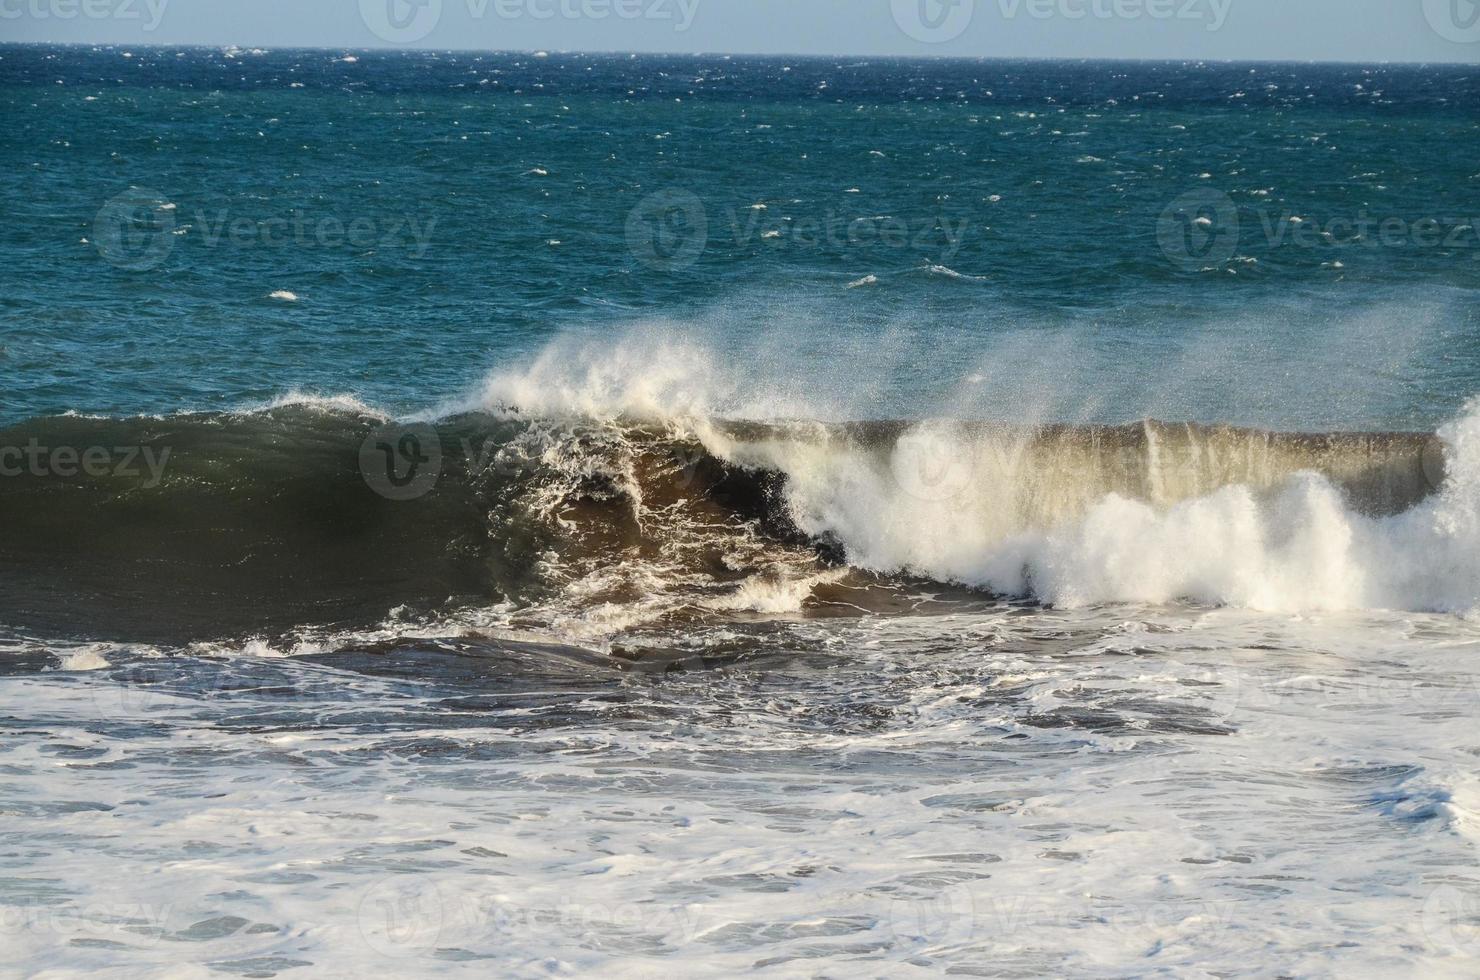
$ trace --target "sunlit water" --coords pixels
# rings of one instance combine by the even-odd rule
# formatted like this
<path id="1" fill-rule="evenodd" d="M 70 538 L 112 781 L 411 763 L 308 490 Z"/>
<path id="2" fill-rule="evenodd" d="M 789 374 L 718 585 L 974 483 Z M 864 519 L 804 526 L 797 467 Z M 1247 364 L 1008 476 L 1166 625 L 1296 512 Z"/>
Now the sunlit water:
<path id="1" fill-rule="evenodd" d="M 24 969 L 123 967 L 144 975 L 181 962 L 252 977 L 300 966 L 347 973 L 362 969 L 649 973 L 659 968 L 722 976 L 762 966 L 781 974 L 1127 975 L 1278 971 L 1310 975 L 1398 970 L 1469 975 L 1480 946 L 1474 918 L 1480 634 L 1447 618 L 1380 614 L 1273 619 L 1230 611 L 1119 608 L 1071 613 L 1006 607 L 945 616 L 738 626 L 697 637 L 680 672 L 623 671 L 588 656 L 467 638 L 293 658 L 148 656 L 91 648 L 70 666 L 111 665 L 76 674 L 10 667 L 4 765 L 7 958 Z"/>
<path id="2" fill-rule="evenodd" d="M 142 976 L 427 974 L 1034 976 L 1474 974 L 1480 955 L 1480 623 L 1480 338 L 1476 71 L 1469 68 L 856 62 L 449 54 L 49 49 L 0 47 L 0 104 L 28 138 L 0 143 L 7 292 L 0 300 L 0 447 L 103 447 L 106 473 L 6 472 L 0 494 L 0 970 Z M 436 485 L 396 501 L 362 451 L 410 432 L 440 451 Z M 1404 241 L 1352 240 L 1341 221 L 1400 219 Z M 1410 237 L 1424 218 L 1443 228 L 1436 245 Z"/>

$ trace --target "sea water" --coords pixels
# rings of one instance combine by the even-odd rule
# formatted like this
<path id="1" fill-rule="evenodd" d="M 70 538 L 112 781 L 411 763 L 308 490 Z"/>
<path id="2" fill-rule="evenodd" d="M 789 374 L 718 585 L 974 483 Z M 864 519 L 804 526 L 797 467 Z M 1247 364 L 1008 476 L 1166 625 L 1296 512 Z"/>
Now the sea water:
<path id="1" fill-rule="evenodd" d="M 773 975 L 1473 975 L 1480 952 L 1480 663 L 1480 162 L 1480 73 L 1469 67 L 841 60 L 0 46 L 6 288 L 0 315 L 0 969 L 151 976 L 419 973 Z"/>

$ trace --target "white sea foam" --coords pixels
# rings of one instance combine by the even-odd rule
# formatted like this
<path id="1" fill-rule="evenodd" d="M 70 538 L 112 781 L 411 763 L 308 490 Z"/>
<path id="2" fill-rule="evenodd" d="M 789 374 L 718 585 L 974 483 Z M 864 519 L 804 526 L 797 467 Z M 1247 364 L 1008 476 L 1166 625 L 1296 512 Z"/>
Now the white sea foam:
<path id="1" fill-rule="evenodd" d="M 59 670 L 71 672 L 84 672 L 105 669 L 111 665 L 106 656 L 109 646 L 105 644 L 89 644 L 70 648 L 62 648 L 54 651 L 60 662 Z"/>
<path id="2" fill-rule="evenodd" d="M 798 578 L 776 578 L 756 577 L 743 581 L 734 593 L 709 601 L 706 606 L 715 610 L 749 611 L 771 614 L 785 614 L 800 611 L 805 601 L 819 584 L 839 580 L 844 570 L 830 570 L 824 573 Z"/>
<path id="3" fill-rule="evenodd" d="M 1480 606 L 1480 404 L 1441 429 L 1449 475 L 1442 489 L 1402 514 L 1373 517 L 1355 507 L 1329 479 L 1314 472 L 1292 472 L 1255 484 L 1199 485 L 1182 478 L 1173 462 L 1155 480 L 1185 483 L 1196 492 L 1154 493 L 1146 499 L 1114 493 L 1086 497 L 1091 486 L 1035 469 L 1035 462 L 979 435 L 958 432 L 948 424 L 919 424 L 883 451 L 806 433 L 746 442 L 707 422 L 716 416 L 819 418 L 793 388 L 768 390 L 722 366 L 703 345 L 631 340 L 609 348 L 564 341 L 547 349 L 528 370 L 502 373 L 488 380 L 482 403 L 518 406 L 531 414 L 655 419 L 696 433 L 711 451 L 740 465 L 782 472 L 790 516 L 805 533 L 838 541 L 852 565 L 885 572 L 903 571 L 1073 607 L 1109 602 L 1170 602 L 1184 600 L 1280 611 L 1382 608 L 1468 613 Z"/>
<path id="4" fill-rule="evenodd" d="M 1360 974 L 1376 965 L 1403 975 L 1464 976 L 1474 973 L 1473 886 L 1458 870 L 1474 864 L 1476 791 L 1469 772 L 1477 674 L 1474 633 L 1430 617 L 1265 617 L 1233 610 L 1047 611 L 792 624 L 785 635 L 799 643 L 823 629 L 843 655 L 824 669 L 782 660 L 737 670 L 674 672 L 657 685 L 564 676 L 555 690 L 508 698 L 474 687 L 461 710 L 449 710 L 449 678 L 384 677 L 293 659 L 232 666 L 183 656 L 114 674 L 10 676 L 6 692 L 28 715 L 4 747 L 11 832 L 27 841 L 25 873 L 8 882 L 7 959 L 22 973 L 190 974 L 227 961 L 264 973 L 293 962 L 303 970 L 435 974 L 459 955 L 522 975 L 562 973 L 642 977 L 680 960 L 694 976 L 729 976 L 777 961 L 764 975 L 988 973 L 1008 962 L 1032 975 Z"/>
<path id="5" fill-rule="evenodd" d="M 391 417 L 385 412 L 349 394 L 323 395 L 294 389 L 263 403 L 256 403 L 242 407 L 241 412 L 249 413 L 289 407 L 297 407 L 325 413 L 352 413 L 374 418 L 387 419 Z"/>
<path id="6" fill-rule="evenodd" d="M 166 656 L 161 650 L 152 646 L 137 644 L 119 644 L 103 642 L 69 642 L 53 641 L 46 644 L 46 649 L 59 661 L 56 670 L 64 672 L 89 672 L 105 670 L 113 666 L 114 659 L 120 657 L 153 659 Z M 6 649 L 10 644 L 0 639 L 0 656 L 13 651 Z"/>
<path id="7" fill-rule="evenodd" d="M 944 265 L 938 264 L 925 265 L 925 271 L 929 274 L 959 281 L 988 281 L 989 277 L 985 276 L 963 273 Z"/>
<path id="8" fill-rule="evenodd" d="M 189 649 L 193 655 L 208 657 L 241 657 L 265 659 L 276 659 L 306 656 L 324 652 L 326 645 L 320 642 L 304 640 L 293 644 L 276 646 L 263 638 L 253 638 L 245 641 L 232 643 L 204 642 L 192 644 Z"/>
<path id="9" fill-rule="evenodd" d="M 1396 517 L 1364 517 L 1329 480 L 1313 472 L 1294 473 L 1268 490 L 1235 484 L 1166 505 L 1109 494 L 1083 508 L 1074 497 L 1081 489 L 1042 479 L 1019 458 L 941 426 L 921 425 L 898 440 L 887 456 L 832 442 L 796 438 L 744 444 L 710 432 L 711 449 L 742 464 L 782 471 L 791 515 L 804 532 L 841 541 L 851 564 L 880 571 L 905 571 L 1075 607 L 1107 602 L 1169 602 L 1185 599 L 1268 610 L 1390 608 L 1466 613 L 1480 606 L 1480 409 L 1479 405 L 1441 430 L 1450 474 L 1441 492 Z M 1069 502 L 1035 521 L 1052 494 Z"/>

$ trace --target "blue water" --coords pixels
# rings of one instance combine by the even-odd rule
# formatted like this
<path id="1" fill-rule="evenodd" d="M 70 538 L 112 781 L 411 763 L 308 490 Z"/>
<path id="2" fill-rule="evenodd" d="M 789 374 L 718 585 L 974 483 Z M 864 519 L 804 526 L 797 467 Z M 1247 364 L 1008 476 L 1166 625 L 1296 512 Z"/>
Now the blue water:
<path id="1" fill-rule="evenodd" d="M 74 411 L 110 415 L 238 408 L 297 392 L 348 394 L 391 411 L 431 410 L 571 332 L 601 343 L 651 319 L 696 336 L 759 380 L 786 380 L 804 390 L 836 384 L 839 351 L 867 367 L 868 398 L 850 410 L 875 417 L 932 415 L 1003 349 L 1054 351 L 1052 415 L 1120 422 L 1147 414 L 1269 426 L 1433 428 L 1480 388 L 1480 162 L 1480 69 L 1469 67 L 1065 63 L 166 49 L 0 47 L 0 109 L 14 137 L 0 144 L 0 184 L 11 212 L 0 233 L 7 287 L 0 299 L 0 422 Z M 1213 195 L 1214 236 L 1236 215 L 1232 241 L 1213 239 L 1209 261 L 1165 252 L 1159 230 L 1202 231 L 1168 210 L 1187 193 Z M 1006 385 L 953 410 L 1009 417 L 1026 393 Z M 639 237 L 681 251 L 673 263 L 628 233 L 635 207 Z M 1418 243 L 1412 231 L 1431 218 L 1435 243 Z"/>
<path id="2" fill-rule="evenodd" d="M 0 616 L 0 974 L 228 976 L 1473 976 L 1480 951 L 1480 779 L 1480 235 L 1480 68 L 976 62 L 0 46 Z"/>

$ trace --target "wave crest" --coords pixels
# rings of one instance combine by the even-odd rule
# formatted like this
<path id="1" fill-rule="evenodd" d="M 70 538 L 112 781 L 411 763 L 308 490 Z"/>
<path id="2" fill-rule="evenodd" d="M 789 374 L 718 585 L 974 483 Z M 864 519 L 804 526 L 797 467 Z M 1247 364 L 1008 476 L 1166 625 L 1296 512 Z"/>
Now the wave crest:
<path id="1" fill-rule="evenodd" d="M 541 389 L 563 407 L 557 418 L 522 406 L 450 416 L 420 428 L 439 461 L 438 479 L 411 500 L 380 492 L 365 470 L 365 445 L 395 445 L 383 421 L 328 400 L 244 413 L 123 420 L 54 417 L 0 432 L 0 445 L 141 446 L 170 463 L 156 484 L 114 475 L 22 474 L 0 479 L 0 602 L 11 625 L 154 642 L 266 633 L 308 623 L 380 622 L 389 610 L 501 609 L 499 623 L 587 640 L 655 623 L 707 616 L 808 614 L 848 589 L 848 609 L 892 611 L 899 591 L 922 579 L 1064 605 L 1191 600 L 1273 610 L 1388 608 L 1466 613 L 1480 605 L 1480 406 L 1435 433 L 1293 433 L 1157 422 L 1120 426 L 1014 426 L 984 422 L 757 422 L 663 413 L 674 398 L 694 412 L 703 403 L 675 382 L 621 390 L 618 370 L 598 377 L 597 393 L 615 391 L 656 418 L 593 417 L 569 391 Z"/>

